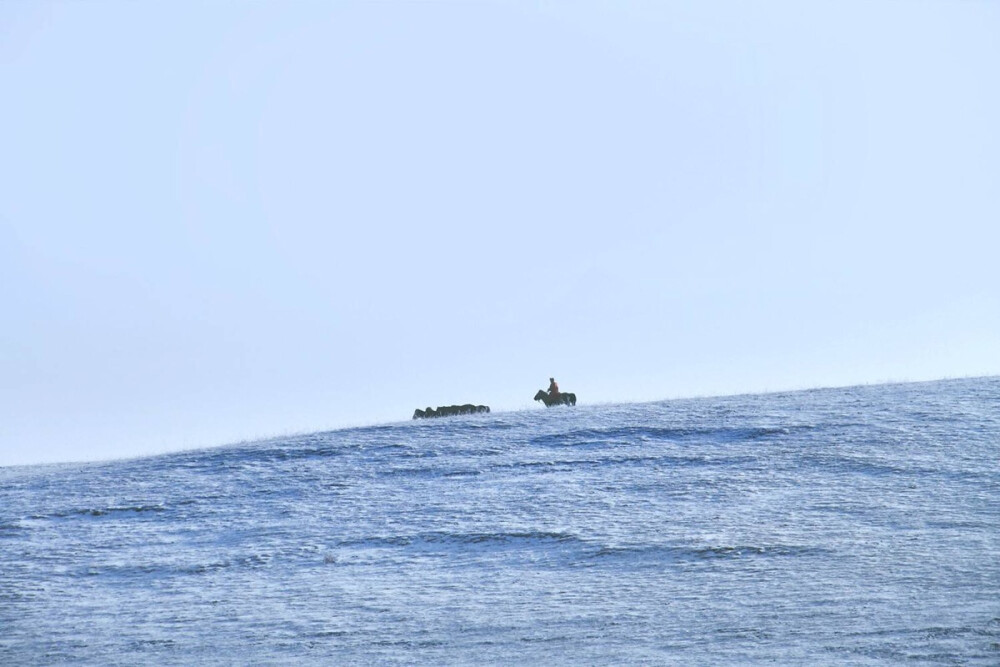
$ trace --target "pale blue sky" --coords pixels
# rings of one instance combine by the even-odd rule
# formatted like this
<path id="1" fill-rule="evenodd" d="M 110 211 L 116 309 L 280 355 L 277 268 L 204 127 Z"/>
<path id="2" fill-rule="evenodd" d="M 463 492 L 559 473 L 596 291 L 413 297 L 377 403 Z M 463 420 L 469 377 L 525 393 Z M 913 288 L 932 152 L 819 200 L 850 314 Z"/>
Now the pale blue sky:
<path id="1" fill-rule="evenodd" d="M 535 408 L 530 398 L 552 375 L 587 403 L 1000 373 L 1000 3 L 983 1 L 729 2 L 43 2 L 0 2 L 0 464 L 124 457 L 280 434 L 410 418 L 414 407 L 471 402 L 503 409 Z"/>

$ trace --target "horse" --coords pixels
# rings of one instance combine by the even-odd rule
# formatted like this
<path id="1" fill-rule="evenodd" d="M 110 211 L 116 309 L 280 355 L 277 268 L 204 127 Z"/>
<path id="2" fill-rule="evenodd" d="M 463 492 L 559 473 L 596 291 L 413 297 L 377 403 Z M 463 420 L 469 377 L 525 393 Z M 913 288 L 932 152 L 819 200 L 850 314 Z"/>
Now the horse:
<path id="1" fill-rule="evenodd" d="M 546 407 L 551 407 L 554 405 L 576 405 L 576 397 L 575 393 L 567 392 L 560 393 L 558 397 L 554 399 L 544 390 L 539 390 L 534 397 L 535 401 L 542 401 Z"/>

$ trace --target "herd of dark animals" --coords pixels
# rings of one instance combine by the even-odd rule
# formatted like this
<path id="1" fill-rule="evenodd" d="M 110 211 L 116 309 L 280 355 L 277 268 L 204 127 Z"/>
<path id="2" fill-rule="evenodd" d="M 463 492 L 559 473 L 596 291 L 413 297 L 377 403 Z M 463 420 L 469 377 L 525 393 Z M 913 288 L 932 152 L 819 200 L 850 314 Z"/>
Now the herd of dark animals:
<path id="1" fill-rule="evenodd" d="M 415 409 L 412 419 L 440 417 L 490 412 L 489 406 L 479 405 L 465 404 L 463 405 L 439 406 L 436 410 L 428 406 L 425 410 Z"/>
<path id="2" fill-rule="evenodd" d="M 481 405 L 463 404 L 463 405 L 440 406 L 436 409 L 430 407 L 415 410 L 412 419 L 420 419 L 491 412 L 489 406 Z M 534 401 L 542 401 L 547 408 L 556 405 L 576 405 L 576 394 L 569 392 L 562 392 L 554 398 L 544 390 L 539 390 L 534 397 Z"/>

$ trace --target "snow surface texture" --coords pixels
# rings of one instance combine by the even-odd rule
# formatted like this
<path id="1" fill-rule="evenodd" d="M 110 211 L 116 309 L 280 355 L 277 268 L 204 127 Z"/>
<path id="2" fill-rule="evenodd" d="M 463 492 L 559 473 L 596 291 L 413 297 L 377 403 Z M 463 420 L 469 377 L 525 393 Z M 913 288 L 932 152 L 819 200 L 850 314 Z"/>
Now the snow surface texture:
<path id="1" fill-rule="evenodd" d="M 589 664 L 645 662 L 689 664 L 816 663 L 880 664 L 896 662 L 998 664 L 1000 654 L 1000 378 L 990 378 L 623 405 L 579 406 L 391 424 L 120 462 L 0 469 L 0 664 L 496 663 Z"/>

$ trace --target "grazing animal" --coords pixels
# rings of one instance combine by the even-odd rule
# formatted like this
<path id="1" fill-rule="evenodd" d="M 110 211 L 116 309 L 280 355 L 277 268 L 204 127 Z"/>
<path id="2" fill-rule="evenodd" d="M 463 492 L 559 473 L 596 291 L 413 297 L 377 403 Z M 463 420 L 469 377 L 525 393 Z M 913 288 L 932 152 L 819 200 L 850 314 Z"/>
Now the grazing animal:
<path id="1" fill-rule="evenodd" d="M 436 409 L 429 407 L 423 410 L 419 409 L 415 409 L 412 419 L 417 419 L 484 413 L 490 413 L 490 406 L 467 404 L 462 405 L 440 406 Z"/>
<path id="2" fill-rule="evenodd" d="M 543 390 L 539 390 L 534 397 L 535 401 L 542 401 L 547 407 L 551 407 L 554 405 L 575 405 L 577 400 L 575 393 L 567 392 L 562 392 L 557 398 L 552 399 L 548 393 Z"/>

